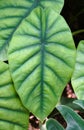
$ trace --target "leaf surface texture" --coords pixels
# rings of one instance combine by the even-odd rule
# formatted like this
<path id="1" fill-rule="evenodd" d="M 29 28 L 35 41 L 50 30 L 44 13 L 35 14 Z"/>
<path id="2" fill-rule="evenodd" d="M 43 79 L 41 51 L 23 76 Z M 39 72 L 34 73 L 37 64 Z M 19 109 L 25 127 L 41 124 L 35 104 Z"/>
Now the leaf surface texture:
<path id="1" fill-rule="evenodd" d="M 83 130 L 84 128 L 84 120 L 75 112 L 70 108 L 66 106 L 62 105 L 61 105 L 57 106 L 57 108 L 58 110 L 64 118 L 67 123 L 67 125 L 66 130 Z"/>
<path id="2" fill-rule="evenodd" d="M 57 13 L 51 9 L 44 10 L 40 8 L 38 8 L 33 11 L 32 12 L 29 17 L 25 18 L 25 19 L 15 33 L 11 41 L 9 49 L 9 54 L 8 52 L 9 62 L 10 68 L 13 80 L 15 84 L 16 91 L 17 91 L 24 105 L 33 113 L 42 120 L 44 120 L 47 115 L 52 111 L 59 99 L 65 86 L 70 79 L 73 70 L 75 55 L 75 48 L 71 33 L 69 28 L 63 18 Z"/>
<path id="3" fill-rule="evenodd" d="M 9 71 L 9 69 L 8 65 L 2 62 L 0 62 L 0 130 L 26 130 L 28 129 L 28 122 L 29 114 L 25 108 L 23 106 L 17 94 L 16 93 L 16 92 L 13 85 Z"/>
<path id="4" fill-rule="evenodd" d="M 7 53 L 10 40 L 11 40 L 14 33 L 20 25 L 24 19 L 28 16 L 35 7 L 40 6 L 43 8 L 48 7 L 50 7 L 54 9 L 58 12 L 60 13 L 61 10 L 63 6 L 64 2 L 64 0 L 51 0 L 53 1 L 49 0 L 0 0 L 0 60 L 2 61 L 6 61 L 8 58 Z"/>
<path id="5" fill-rule="evenodd" d="M 76 62 L 74 72 L 72 78 L 72 85 L 76 95 L 78 99 L 83 100 L 84 100 L 84 40 L 82 40 L 79 44 L 77 49 Z"/>

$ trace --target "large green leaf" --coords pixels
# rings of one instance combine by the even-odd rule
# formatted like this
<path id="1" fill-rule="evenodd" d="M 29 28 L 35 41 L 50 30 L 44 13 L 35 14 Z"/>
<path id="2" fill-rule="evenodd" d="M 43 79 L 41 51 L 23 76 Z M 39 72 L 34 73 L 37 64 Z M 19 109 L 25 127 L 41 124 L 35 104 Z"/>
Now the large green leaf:
<path id="1" fill-rule="evenodd" d="M 74 44 L 71 33 L 68 26 L 62 17 L 51 9 L 42 10 L 41 8 L 37 8 L 32 12 L 30 16 L 25 19 L 19 27 L 13 37 L 10 43 L 9 52 L 9 60 L 10 68 L 13 80 L 14 81 L 16 90 L 21 98 L 22 101 L 25 106 L 33 113 L 42 120 L 52 111 L 59 99 L 65 86 L 70 79 L 73 70 L 75 55 L 75 49 Z"/>
<path id="2" fill-rule="evenodd" d="M 60 12 L 63 6 L 64 0 L 51 0 L 53 1 L 47 0 L 0 0 L 0 60 L 5 61 L 3 60 L 7 60 L 7 52 L 9 43 L 14 33 L 17 29 L 25 17 L 27 17 L 33 9 L 34 8 L 39 5 L 45 8 L 46 7 L 51 7 L 53 8 L 59 12 Z"/>
<path id="3" fill-rule="evenodd" d="M 75 68 L 72 78 L 72 85 L 76 95 L 77 95 L 78 99 L 84 100 L 84 40 L 82 40 L 79 44 L 77 49 L 77 53 L 76 62 Z"/>
<path id="4" fill-rule="evenodd" d="M 75 112 L 70 108 L 66 106 L 60 105 L 58 106 L 57 107 L 57 108 L 64 118 L 67 123 L 67 127 L 66 130 L 84 130 L 84 120 Z"/>
<path id="5" fill-rule="evenodd" d="M 8 65 L 2 62 L 0 62 L 0 130 L 27 130 L 28 126 L 28 118 L 29 114 L 28 113 L 25 109 L 20 101 L 18 96 L 17 95 L 13 86 L 13 85 L 10 75 Z"/>
<path id="6" fill-rule="evenodd" d="M 49 119 L 46 123 L 47 130 L 64 130 L 63 126 L 58 122 L 57 121 L 53 119 Z"/>

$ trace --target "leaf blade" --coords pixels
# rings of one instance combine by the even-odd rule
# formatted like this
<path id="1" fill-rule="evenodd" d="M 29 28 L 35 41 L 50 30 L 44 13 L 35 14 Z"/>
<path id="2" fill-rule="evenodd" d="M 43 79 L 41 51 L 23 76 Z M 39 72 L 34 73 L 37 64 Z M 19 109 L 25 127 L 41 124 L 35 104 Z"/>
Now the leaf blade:
<path id="1" fill-rule="evenodd" d="M 82 40 L 79 44 L 77 49 L 77 53 L 75 67 L 73 75 L 71 80 L 72 82 L 72 86 L 74 90 L 76 95 L 78 98 L 78 99 L 83 100 L 84 98 L 83 89 L 84 91 L 84 40 Z"/>
<path id="2" fill-rule="evenodd" d="M 25 17 L 27 17 L 33 9 L 34 8 L 38 6 L 40 3 L 44 8 L 47 7 L 58 7 L 57 10 L 59 10 L 59 13 L 63 5 L 63 0 L 59 0 L 60 1 L 54 0 L 54 5 L 52 2 L 45 0 L 47 1 L 41 0 L 42 1 L 34 0 L 36 1 L 32 0 L 31 1 L 29 0 L 20 0 L 22 1 L 18 0 L 19 1 L 15 0 L 15 1 L 13 0 L 9 1 L 11 0 L 4 1 L 6 0 L 1 0 L 0 3 L 0 59 L 1 61 L 5 61 L 8 60 L 7 53 L 9 45 L 9 41 L 10 42 L 12 37 L 14 33 L 17 29 Z M 61 3 L 59 2 L 61 1 Z"/>
<path id="3" fill-rule="evenodd" d="M 57 12 L 60 13 L 62 9 L 64 4 L 64 0 L 51 0 L 53 1 L 48 0 L 44 1 L 46 0 L 41 0 L 40 5 L 41 7 L 45 8 L 45 5 L 47 7 L 51 7 L 53 9 Z"/>
<path id="4" fill-rule="evenodd" d="M 7 129 L 7 130 L 11 129 L 18 130 L 16 129 L 26 130 L 28 127 L 28 119 L 29 114 L 25 108 L 23 106 L 20 100 L 19 99 L 19 98 L 15 91 L 11 78 L 9 71 L 8 65 L 2 62 L 0 62 L 0 79 L 3 79 L 0 82 L 0 129 L 4 129 L 3 130 Z"/>
<path id="5" fill-rule="evenodd" d="M 60 106 L 57 106 L 58 111 L 61 113 L 67 123 L 67 127 L 66 130 L 75 130 L 75 129 L 79 130 L 83 130 L 84 128 L 84 120 L 75 112 L 70 108 L 63 105 L 58 105 Z"/>
<path id="6" fill-rule="evenodd" d="M 79 105 L 83 110 L 84 108 L 84 100 L 75 100 L 73 103 Z"/>
<path id="7" fill-rule="evenodd" d="M 46 123 L 47 130 L 64 130 L 63 126 L 57 121 L 53 119 L 49 119 Z"/>
<path id="8" fill-rule="evenodd" d="M 10 68 L 14 83 L 15 83 L 15 87 L 22 101 L 27 108 L 39 118 L 43 121 L 53 109 L 58 101 L 64 88 L 66 84 L 69 80 L 71 76 L 73 70 L 75 54 L 75 50 L 74 43 L 72 38 L 71 33 L 67 25 L 64 20 L 61 16 L 50 9 L 42 10 L 41 8 L 37 8 L 32 12 L 30 16 L 25 19 L 20 27 L 16 32 L 11 42 L 9 50 L 9 60 Z M 65 44 L 64 40 L 64 36 L 65 38 L 67 34 L 68 38 Z M 62 29 L 62 30 L 67 30 L 66 34 L 60 31 L 58 31 Z M 57 26 L 62 22 L 64 26 Z M 61 52 L 62 53 L 58 53 L 59 47 Z M 69 57 L 73 56 L 73 60 Z M 47 106 L 49 102 L 51 105 Z M 16 61 L 12 60 L 16 58 Z M 57 16 L 52 18 L 52 16 Z M 59 42 L 60 38 L 61 40 L 59 44 Z M 60 68 L 64 68 L 64 70 L 62 69 Z M 18 41 L 19 45 L 17 43 Z M 54 27 L 53 25 L 54 22 Z M 67 79 L 66 77 L 67 74 Z M 52 101 L 53 98 L 53 103 Z"/>

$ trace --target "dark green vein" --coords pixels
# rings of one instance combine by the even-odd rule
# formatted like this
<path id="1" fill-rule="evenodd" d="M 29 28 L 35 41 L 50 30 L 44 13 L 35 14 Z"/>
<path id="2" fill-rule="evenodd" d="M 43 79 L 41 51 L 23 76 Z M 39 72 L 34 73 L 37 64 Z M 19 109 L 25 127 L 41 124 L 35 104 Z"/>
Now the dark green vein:
<path id="1" fill-rule="evenodd" d="M 20 47 L 22 46 L 19 46 L 19 48 L 15 48 L 9 53 L 11 54 L 21 51 L 28 48 L 33 48 L 33 46 L 35 50 L 35 47 L 40 46 L 40 43 L 34 43 L 36 44 L 32 44 Z"/>
<path id="2" fill-rule="evenodd" d="M 60 46 L 69 50 L 73 50 L 74 49 L 70 47 L 69 44 L 65 44 L 64 42 L 64 44 L 60 42 L 56 42 L 52 41 L 49 42 L 48 40 L 47 45 L 50 44 L 54 44 L 56 46 Z M 67 45 L 69 46 L 66 46 Z"/>
<path id="3" fill-rule="evenodd" d="M 61 83 L 65 82 L 63 80 L 56 71 L 57 70 L 55 70 L 48 65 L 45 65 L 46 68 L 52 72 L 53 72 L 53 73 L 60 81 Z"/>
<path id="4" fill-rule="evenodd" d="M 0 121 L 11 124 L 16 125 L 20 127 L 25 128 L 25 126 L 17 122 L 13 122 L 8 120 L 3 119 L 2 120 L 0 116 Z"/>
<path id="5" fill-rule="evenodd" d="M 45 46 L 44 45 L 45 45 L 45 36 L 44 36 L 44 32 L 43 32 L 44 30 L 43 30 L 43 23 L 42 23 L 43 22 L 43 14 L 42 14 L 42 10 L 40 10 L 40 28 L 41 28 L 41 33 L 40 33 L 40 37 L 42 38 L 40 40 L 41 40 L 41 91 L 40 91 L 40 99 L 41 101 L 40 101 L 40 110 L 41 110 L 41 112 L 43 112 L 43 106 L 45 106 L 43 105 L 43 98 L 44 98 L 43 90 L 44 91 L 44 65 L 45 63 L 44 63 L 44 57 L 45 57 L 45 54 L 44 54 L 45 53 Z M 45 22 L 45 21 L 44 21 Z M 44 23 L 45 24 L 45 23 Z"/>
<path id="6" fill-rule="evenodd" d="M 30 37 L 39 39 L 40 37 L 36 35 L 23 32 L 23 34 L 20 33 L 20 34 L 17 33 L 18 36 L 27 36 L 28 37 L 29 36 Z"/>
<path id="7" fill-rule="evenodd" d="M 4 84 L 2 84 L 0 82 L 0 88 L 1 88 L 8 87 L 9 85 L 9 88 L 12 83 L 12 81 Z M 5 89 L 6 89 L 7 88 L 5 88 Z"/>
<path id="8" fill-rule="evenodd" d="M 4 28 L 1 27 L 0 29 L 0 33 L 2 31 L 9 30 L 14 28 L 14 26 L 9 26 L 11 27 L 6 28 L 8 27 Z"/>
<path id="9" fill-rule="evenodd" d="M 71 69 L 72 67 L 71 68 L 70 64 L 68 64 L 65 60 L 58 56 L 46 50 L 46 52 L 47 54 L 52 56 L 54 58 L 65 64 L 67 67 Z"/>
<path id="10" fill-rule="evenodd" d="M 26 111 L 25 110 L 22 110 L 20 108 L 18 109 L 17 108 L 12 109 L 12 107 L 11 108 L 8 108 L 0 105 L 0 109 L 2 109 L 4 112 L 9 111 L 9 112 L 17 112 L 17 115 L 18 113 L 21 113 L 21 114 L 26 114 Z M 18 107 L 16 106 L 16 107 Z M 1 111 L 1 110 L 0 110 Z M 13 114 L 13 113 L 12 114 Z"/>
<path id="11" fill-rule="evenodd" d="M 44 10 L 45 7 L 46 6 L 40 3 L 39 6 L 43 8 Z"/>
<path id="12" fill-rule="evenodd" d="M 33 93 L 40 83 L 40 81 L 39 81 L 32 87 L 34 88 L 30 88 L 32 89 L 28 92 L 27 96 L 24 97 L 26 97 L 25 101 L 26 103 L 29 99 L 30 98 L 32 97 L 32 93 Z M 27 91 L 27 90 L 26 89 L 26 91 Z M 37 94 L 38 94 L 38 93 L 37 92 Z M 34 99 L 33 98 L 33 100 L 34 100 Z"/>
<path id="13" fill-rule="evenodd" d="M 3 69 L 5 70 L 1 72 L 0 70 L 0 76 L 1 78 L 1 75 L 5 75 L 6 72 L 7 74 L 8 68 L 5 68 L 7 69 Z"/>
<path id="14" fill-rule="evenodd" d="M 54 36 L 56 36 L 60 34 L 61 35 L 63 35 L 63 33 L 66 34 L 66 32 L 70 33 L 68 29 L 64 29 L 66 30 L 61 30 L 57 32 L 55 32 L 46 38 L 49 39 Z"/>
<path id="15" fill-rule="evenodd" d="M 45 81 L 44 83 L 48 86 L 46 87 L 50 87 L 49 88 L 52 92 L 55 98 L 57 97 L 56 93 L 54 89 L 49 83 Z"/>
<path id="16" fill-rule="evenodd" d="M 26 79 L 27 81 L 29 77 L 32 76 L 33 73 L 37 70 L 40 65 L 40 64 L 37 65 L 32 69 L 33 70 L 26 74 L 25 75 L 20 85 L 21 88 L 23 86 L 24 88 L 23 83 L 26 82 Z M 18 86 L 18 88 L 19 88 L 19 87 Z"/>
<path id="17" fill-rule="evenodd" d="M 20 64 L 21 65 L 19 65 L 15 68 L 14 69 L 13 73 L 14 73 L 20 69 L 22 69 L 20 68 L 24 66 L 22 65 L 25 65 L 29 60 L 33 60 L 31 59 L 40 53 L 39 50 L 37 51 L 30 56 L 30 57 L 23 60 Z"/>
<path id="18" fill-rule="evenodd" d="M 27 8 L 27 10 L 23 17 L 19 20 L 17 24 L 11 33 L 6 41 L 0 49 L 0 51 L 4 48 L 5 44 L 9 44 L 10 41 L 14 33 L 20 25 L 25 18 L 30 14 L 33 9 L 37 7 L 38 3 L 38 0 L 34 1 L 34 2 L 30 8 Z"/>
<path id="19" fill-rule="evenodd" d="M 5 101 L 10 99 L 11 100 L 15 98 L 17 99 L 18 96 L 16 94 L 9 96 L 4 96 L 6 97 L 2 96 L 4 97 L 0 96 L 0 100 L 5 100 Z M 17 97 L 16 98 L 16 96 L 17 96 Z"/>
<path id="20" fill-rule="evenodd" d="M 17 5 L 19 6 L 10 5 L 12 6 L 7 5 L 7 6 L 0 7 L 0 10 L 7 9 L 7 10 L 10 9 L 16 9 L 14 10 L 18 9 L 16 10 L 21 9 L 22 11 L 22 9 L 26 10 L 30 8 L 27 6 L 28 7 L 22 6 Z"/>
<path id="21" fill-rule="evenodd" d="M 60 17 L 56 17 L 56 18 L 48 28 L 47 30 L 48 32 L 51 31 L 52 27 L 53 29 L 55 24 L 56 26 L 56 22 L 57 24 L 60 20 Z"/>
<path id="22" fill-rule="evenodd" d="M 40 28 L 35 25 L 35 24 L 31 22 L 26 19 L 25 18 L 25 22 L 26 22 L 32 26 L 34 28 L 40 31 Z"/>
<path id="23" fill-rule="evenodd" d="M 11 19 L 12 17 L 12 19 L 21 18 L 22 16 L 23 15 L 19 16 L 21 15 L 17 16 L 10 16 L 0 17 L 0 21 L 3 20 Z"/>

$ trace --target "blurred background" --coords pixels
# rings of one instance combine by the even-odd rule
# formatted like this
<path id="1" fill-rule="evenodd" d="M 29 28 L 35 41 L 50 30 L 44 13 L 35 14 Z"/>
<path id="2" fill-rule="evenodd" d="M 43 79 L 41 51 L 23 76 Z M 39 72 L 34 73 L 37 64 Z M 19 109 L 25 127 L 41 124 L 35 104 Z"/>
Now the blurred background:
<path id="1" fill-rule="evenodd" d="M 84 40 L 84 0 L 65 0 L 65 3 L 62 11 L 61 14 L 66 20 L 70 28 L 73 33 L 74 40 L 76 45 L 77 46 L 80 40 Z"/>

